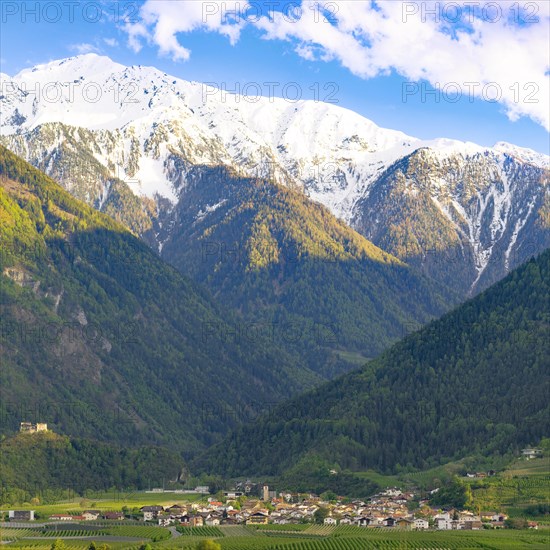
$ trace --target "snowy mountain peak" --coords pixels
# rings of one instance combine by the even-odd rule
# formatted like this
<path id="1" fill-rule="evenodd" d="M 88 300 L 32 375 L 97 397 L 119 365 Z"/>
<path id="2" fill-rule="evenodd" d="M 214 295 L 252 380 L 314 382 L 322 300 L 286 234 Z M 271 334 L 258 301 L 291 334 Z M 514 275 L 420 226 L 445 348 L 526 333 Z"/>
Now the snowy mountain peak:
<path id="1" fill-rule="evenodd" d="M 29 78 L 30 75 L 34 75 L 33 78 L 47 76 L 78 76 L 92 77 L 98 74 L 111 73 L 124 69 L 124 66 L 115 62 L 108 57 L 99 55 L 94 53 L 88 53 L 36 65 L 36 66 L 24 69 L 15 76 L 14 80 Z"/>
<path id="2" fill-rule="evenodd" d="M 5 135 L 34 128 L 40 124 L 55 122 L 92 129 L 114 131 L 143 119 L 147 123 L 182 118 L 203 132 L 201 139 L 221 141 L 232 157 L 249 157 L 258 151 L 264 151 L 264 161 L 271 161 L 273 156 L 293 172 L 301 168 L 316 171 L 313 167 L 321 163 L 349 160 L 355 164 L 373 166 L 387 165 L 402 156 L 422 147 L 431 148 L 441 158 L 457 155 L 470 156 L 492 150 L 473 143 L 447 139 L 420 140 L 398 131 L 380 128 L 374 122 L 340 106 L 314 101 L 289 101 L 282 98 L 241 96 L 204 85 L 172 77 L 152 67 L 138 66 L 126 67 L 94 52 L 39 65 L 22 71 L 13 78 L 2 74 L 0 81 L 11 83 L 2 101 L 5 115 L 0 125 L 0 134 Z M 526 162 L 547 165 L 548 156 L 502 142 L 495 144 L 492 152 L 512 155 Z M 21 101 L 13 101 L 18 94 Z"/>
<path id="3" fill-rule="evenodd" d="M 159 212 L 174 211 L 198 172 L 210 167 L 227 166 L 240 176 L 266 178 L 301 188 L 308 197 L 326 206 L 332 213 L 387 250 L 403 258 L 402 239 L 421 257 L 427 247 L 441 247 L 438 237 L 460 248 L 473 269 L 464 277 L 475 284 L 490 270 L 492 258 L 506 271 L 527 255 L 527 244 L 514 261 L 514 251 L 526 242 L 525 232 L 546 231 L 538 213 L 547 202 L 549 156 L 499 141 L 493 148 L 451 139 L 421 140 L 398 131 L 383 128 L 351 110 L 318 101 L 290 101 L 283 98 L 243 96 L 173 77 L 152 67 L 121 65 L 106 57 L 90 53 L 25 69 L 13 78 L 1 74 L 0 129 L 1 142 L 63 183 L 74 193 L 100 209 L 108 205 L 113 178 L 123 182 L 150 207 L 152 198 Z M 207 207 L 221 200 L 212 196 L 200 211 L 206 216 L 212 213 Z M 410 156 L 410 171 L 399 161 Z M 429 244 L 433 231 L 441 233 Z"/>
<path id="4" fill-rule="evenodd" d="M 516 158 L 524 162 L 536 165 L 537 166 L 548 169 L 550 165 L 549 161 L 550 157 L 547 155 L 539 153 L 531 149 L 518 146 L 502 141 L 497 143 L 493 147 L 493 149 L 500 152 Z"/>

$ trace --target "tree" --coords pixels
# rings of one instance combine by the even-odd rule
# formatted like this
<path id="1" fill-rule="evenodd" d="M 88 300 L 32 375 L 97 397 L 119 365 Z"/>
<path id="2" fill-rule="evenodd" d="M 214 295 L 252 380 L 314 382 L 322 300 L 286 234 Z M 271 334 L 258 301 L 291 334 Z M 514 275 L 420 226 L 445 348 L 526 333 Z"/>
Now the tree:
<path id="1" fill-rule="evenodd" d="M 321 507 L 315 511 L 314 516 L 315 523 L 321 524 L 325 521 L 324 520 L 328 515 L 329 511 L 327 508 Z"/>
<path id="2" fill-rule="evenodd" d="M 198 544 L 197 549 L 198 550 L 221 550 L 221 545 L 212 540 L 203 540 Z"/>
<path id="3" fill-rule="evenodd" d="M 50 548 L 52 550 L 65 550 L 67 549 L 66 545 L 62 539 L 56 539 L 52 544 Z"/>
<path id="4" fill-rule="evenodd" d="M 505 520 L 505 526 L 510 529 L 525 529 L 528 527 L 528 523 L 526 519 L 522 518 L 509 518 Z"/>
<path id="5" fill-rule="evenodd" d="M 337 495 L 333 491 L 327 490 L 329 491 L 326 491 L 320 495 L 322 500 L 327 501 L 336 501 L 337 499 Z"/>
<path id="6" fill-rule="evenodd" d="M 452 482 L 441 488 L 430 498 L 430 504 L 438 506 L 447 506 L 460 509 L 464 508 L 468 500 L 468 498 L 465 484 L 460 479 L 455 478 Z"/>

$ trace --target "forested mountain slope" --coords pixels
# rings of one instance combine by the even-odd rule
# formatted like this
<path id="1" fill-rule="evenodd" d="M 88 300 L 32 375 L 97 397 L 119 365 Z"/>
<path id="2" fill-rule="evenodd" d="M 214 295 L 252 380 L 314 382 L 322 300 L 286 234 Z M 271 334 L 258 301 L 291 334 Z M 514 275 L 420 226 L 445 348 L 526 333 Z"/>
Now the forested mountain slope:
<path id="1" fill-rule="evenodd" d="M 0 397 L 2 404 L 2 432 L 17 430 L 21 421 L 48 422 L 58 432 L 75 436 L 93 437 L 123 444 L 164 443 L 188 453 L 216 441 L 230 427 L 255 415 L 266 405 L 319 382 L 320 378 L 260 335 L 252 341 L 238 339 L 232 336 L 243 320 L 217 305 L 208 293 L 158 258 L 145 244 L 107 216 L 78 201 L 43 174 L 2 147 L 0 157 L 1 341 Z"/>
<path id="2" fill-rule="evenodd" d="M 415 271 L 396 258 L 384 252 L 336 218 L 325 207 L 310 201 L 299 191 L 266 180 L 239 177 L 223 167 L 203 170 L 189 182 L 167 224 L 158 230 L 163 244 L 162 257 L 196 280 L 205 283 L 219 299 L 242 312 L 260 333 L 271 334 L 274 340 L 306 361 L 311 369 L 331 378 L 350 366 L 341 359 L 351 352 L 356 357 L 371 358 L 383 351 L 387 346 L 423 324 L 447 311 L 459 299 L 452 291 Z"/>
<path id="3" fill-rule="evenodd" d="M 516 449 L 549 434 L 550 404 L 548 400 L 550 389 L 550 249 L 511 273 L 503 280 L 447 315 L 408 337 L 362 368 L 295 398 L 253 424 L 239 429 L 223 442 L 207 452 L 194 466 L 230 475 L 262 474 L 281 474 L 304 458 L 317 456 L 340 467 L 355 470 L 372 468 L 384 472 L 393 472 L 400 467 L 425 468 L 470 454 L 489 454 Z"/>

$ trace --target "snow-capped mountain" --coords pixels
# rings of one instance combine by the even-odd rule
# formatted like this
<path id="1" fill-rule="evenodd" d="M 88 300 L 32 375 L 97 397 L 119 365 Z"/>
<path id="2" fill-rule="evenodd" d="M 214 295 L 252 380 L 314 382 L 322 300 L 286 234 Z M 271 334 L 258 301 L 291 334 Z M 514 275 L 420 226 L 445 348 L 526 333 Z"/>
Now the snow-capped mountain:
<path id="1" fill-rule="evenodd" d="M 424 268 L 452 285 L 456 272 L 449 268 L 449 258 L 459 258 L 461 277 L 455 287 L 465 292 L 482 288 L 535 253 L 549 246 L 548 156 L 502 142 L 491 148 L 445 139 L 423 141 L 396 131 L 384 129 L 350 110 L 316 101 L 296 101 L 266 97 L 242 97 L 201 84 L 182 80 L 147 66 L 126 67 L 93 53 L 29 68 L 12 78 L 2 74 L 0 137 L 6 146 L 65 185 L 76 196 L 122 220 L 161 249 L 161 234 L 178 221 L 176 204 L 185 198 L 185 188 L 206 167 L 226 165 L 242 176 L 268 177 L 282 184 L 296 186 L 381 247 Z M 203 216 L 207 216 L 215 204 L 206 204 Z"/>

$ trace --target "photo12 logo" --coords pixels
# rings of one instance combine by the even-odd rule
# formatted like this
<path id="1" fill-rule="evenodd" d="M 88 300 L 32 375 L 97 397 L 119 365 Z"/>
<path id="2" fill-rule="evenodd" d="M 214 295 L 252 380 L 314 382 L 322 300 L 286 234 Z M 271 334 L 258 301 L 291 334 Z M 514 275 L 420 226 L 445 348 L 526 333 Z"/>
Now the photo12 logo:
<path id="1" fill-rule="evenodd" d="M 314 23 L 330 23 L 334 21 L 339 11 L 339 3 L 334 1 L 325 1 L 309 2 L 278 0 L 261 0 L 263 1 L 235 2 L 202 1 L 202 20 L 204 24 L 219 23 L 223 25 L 234 24 L 254 24 L 266 19 L 271 22 L 277 17 L 286 23 L 298 23 L 306 14 L 311 15 Z"/>
<path id="2" fill-rule="evenodd" d="M 51 1 L 30 1 L 26 0 L 16 1 L 4 1 L 0 2 L 1 22 L 5 24 L 16 21 L 27 24 L 32 23 L 47 23 L 54 24 L 63 22 L 68 23 L 82 22 L 89 23 L 104 23 L 108 22 L 121 23 L 136 23 L 139 19 L 140 3 L 136 1 L 132 2 L 122 1 L 81 1 L 73 0 Z"/>
<path id="3" fill-rule="evenodd" d="M 296 82 L 279 82 L 275 81 L 259 82 L 250 81 L 245 83 L 236 82 L 229 84 L 225 82 L 205 82 L 202 91 L 202 99 L 205 104 L 212 98 L 217 102 L 225 103 L 230 99 L 236 103 L 257 103 L 264 99 L 272 103 L 278 100 L 282 100 L 291 103 L 295 103 L 303 99 L 307 99 L 319 102 L 335 104 L 339 103 L 338 97 L 339 87 L 336 82 L 315 82 L 305 87 Z"/>
<path id="4" fill-rule="evenodd" d="M 104 89 L 98 82 L 78 80 L 63 82 L 57 81 L 45 82 L 18 82 L 1 80 L 0 85 L 1 95 L 6 101 L 15 100 L 24 103 L 34 104 L 36 101 L 51 104 L 82 102 L 96 104 L 106 97 L 111 101 L 117 104 L 133 104 L 141 102 L 138 98 L 139 87 L 134 81 L 121 85 L 117 84 Z"/>
<path id="5" fill-rule="evenodd" d="M 540 90 L 539 84 L 533 82 L 521 83 L 515 82 L 507 88 L 503 88 L 498 82 L 489 82 L 485 83 L 470 81 L 468 82 L 449 82 L 442 84 L 437 82 L 432 85 L 425 82 L 403 82 L 402 87 L 402 102 L 407 103 L 411 97 L 419 96 L 421 103 L 431 102 L 436 103 L 457 103 L 465 98 L 472 104 L 478 97 L 490 103 L 496 103 L 502 100 L 504 96 L 511 96 L 513 103 L 534 104 L 540 103 L 538 97 Z M 513 93 L 508 94 L 507 89 Z"/>
<path id="6" fill-rule="evenodd" d="M 420 18 L 421 22 L 428 22 L 452 24 L 464 23 L 472 25 L 476 20 L 485 23 L 494 23 L 505 21 L 522 25 L 539 23 L 540 19 L 538 15 L 540 8 L 537 2 L 515 2 L 511 4 L 503 4 L 495 1 L 489 2 L 467 1 L 459 2 L 455 1 L 451 2 L 420 2 L 404 1 L 402 5 L 402 22 L 406 23 L 411 20 Z"/>

